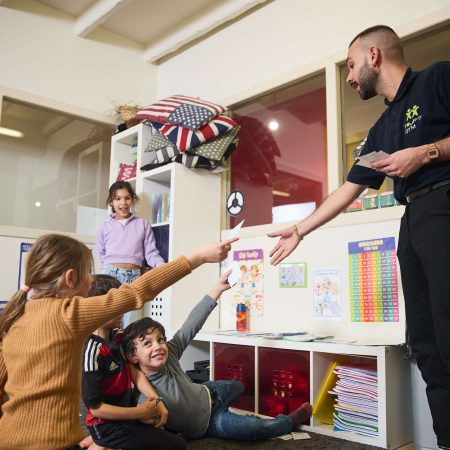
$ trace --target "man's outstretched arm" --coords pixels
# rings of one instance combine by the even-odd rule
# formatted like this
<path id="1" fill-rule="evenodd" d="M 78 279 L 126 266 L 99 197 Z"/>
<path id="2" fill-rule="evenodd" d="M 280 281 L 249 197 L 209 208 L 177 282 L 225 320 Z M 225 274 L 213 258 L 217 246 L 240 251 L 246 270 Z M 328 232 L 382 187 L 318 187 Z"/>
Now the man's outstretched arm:
<path id="1" fill-rule="evenodd" d="M 368 187 L 356 184 L 346 181 L 343 185 L 329 195 L 321 205 L 308 217 L 292 227 L 279 230 L 268 234 L 269 237 L 280 237 L 279 241 L 272 249 L 269 255 L 271 258 L 270 264 L 276 265 L 285 259 L 298 245 L 303 238 L 305 236 L 315 229 L 328 222 L 335 217 L 341 212 Z"/>

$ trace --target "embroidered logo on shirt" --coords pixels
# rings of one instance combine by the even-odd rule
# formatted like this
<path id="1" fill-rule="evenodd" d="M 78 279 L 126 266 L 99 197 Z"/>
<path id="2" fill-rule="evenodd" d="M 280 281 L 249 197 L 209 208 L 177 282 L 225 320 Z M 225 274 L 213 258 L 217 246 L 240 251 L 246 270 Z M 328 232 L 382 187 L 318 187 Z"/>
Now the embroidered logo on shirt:
<path id="1" fill-rule="evenodd" d="M 407 134 L 416 128 L 416 124 L 422 117 L 423 116 L 419 115 L 419 110 L 420 106 L 418 105 L 413 105 L 412 107 L 408 108 L 405 114 L 405 119 L 406 121 L 404 126 L 405 128 L 405 134 Z"/>
<path id="2" fill-rule="evenodd" d="M 118 368 L 118 365 L 113 361 L 112 361 L 109 368 L 110 371 L 113 371 Z"/>

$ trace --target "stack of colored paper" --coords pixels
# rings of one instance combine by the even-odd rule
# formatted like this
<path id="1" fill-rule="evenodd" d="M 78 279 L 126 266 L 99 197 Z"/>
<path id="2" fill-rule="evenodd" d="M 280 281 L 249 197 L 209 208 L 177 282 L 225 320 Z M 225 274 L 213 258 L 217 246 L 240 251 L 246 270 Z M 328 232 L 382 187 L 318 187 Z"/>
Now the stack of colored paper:
<path id="1" fill-rule="evenodd" d="M 329 393 L 337 396 L 336 398 L 337 402 L 334 407 L 333 419 L 335 431 L 350 431 L 367 436 L 374 437 L 378 437 L 378 395 L 377 372 L 366 365 L 338 365 L 333 371 L 337 376 L 336 386 Z"/>

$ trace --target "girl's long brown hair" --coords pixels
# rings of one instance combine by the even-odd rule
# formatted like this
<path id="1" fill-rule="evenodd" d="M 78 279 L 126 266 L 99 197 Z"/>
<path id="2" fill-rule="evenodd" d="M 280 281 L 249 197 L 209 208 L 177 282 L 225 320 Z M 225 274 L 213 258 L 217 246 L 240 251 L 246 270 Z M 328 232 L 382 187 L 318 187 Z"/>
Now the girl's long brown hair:
<path id="1" fill-rule="evenodd" d="M 36 240 L 28 255 L 25 272 L 25 285 L 34 291 L 32 298 L 50 297 L 61 297 L 70 296 L 71 292 L 64 283 L 65 272 L 72 268 L 75 272 L 74 279 L 75 285 L 89 272 L 92 264 L 92 256 L 90 250 L 82 243 L 70 237 L 56 234 L 47 234 Z M 10 328 L 24 313 L 27 299 L 27 294 L 22 290 L 18 290 L 10 299 L 0 317 L 0 342 Z"/>

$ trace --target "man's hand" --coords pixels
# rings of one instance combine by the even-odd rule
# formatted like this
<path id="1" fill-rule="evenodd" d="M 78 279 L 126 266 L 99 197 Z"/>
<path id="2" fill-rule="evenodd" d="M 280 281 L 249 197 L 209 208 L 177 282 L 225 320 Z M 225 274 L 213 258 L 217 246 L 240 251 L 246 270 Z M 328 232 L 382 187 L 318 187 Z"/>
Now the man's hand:
<path id="1" fill-rule="evenodd" d="M 294 232 L 293 227 L 289 227 L 275 232 L 268 233 L 268 237 L 280 237 L 278 243 L 274 246 L 269 255 L 272 258 L 269 264 L 276 265 L 284 259 L 297 247 L 301 240 Z"/>
<path id="2" fill-rule="evenodd" d="M 426 146 L 421 146 L 417 147 L 412 147 L 397 151 L 392 154 L 388 157 L 372 163 L 371 167 L 376 170 L 384 173 L 390 177 L 395 177 L 406 178 L 420 169 L 423 165 L 427 164 L 429 160 L 426 149 Z"/>

